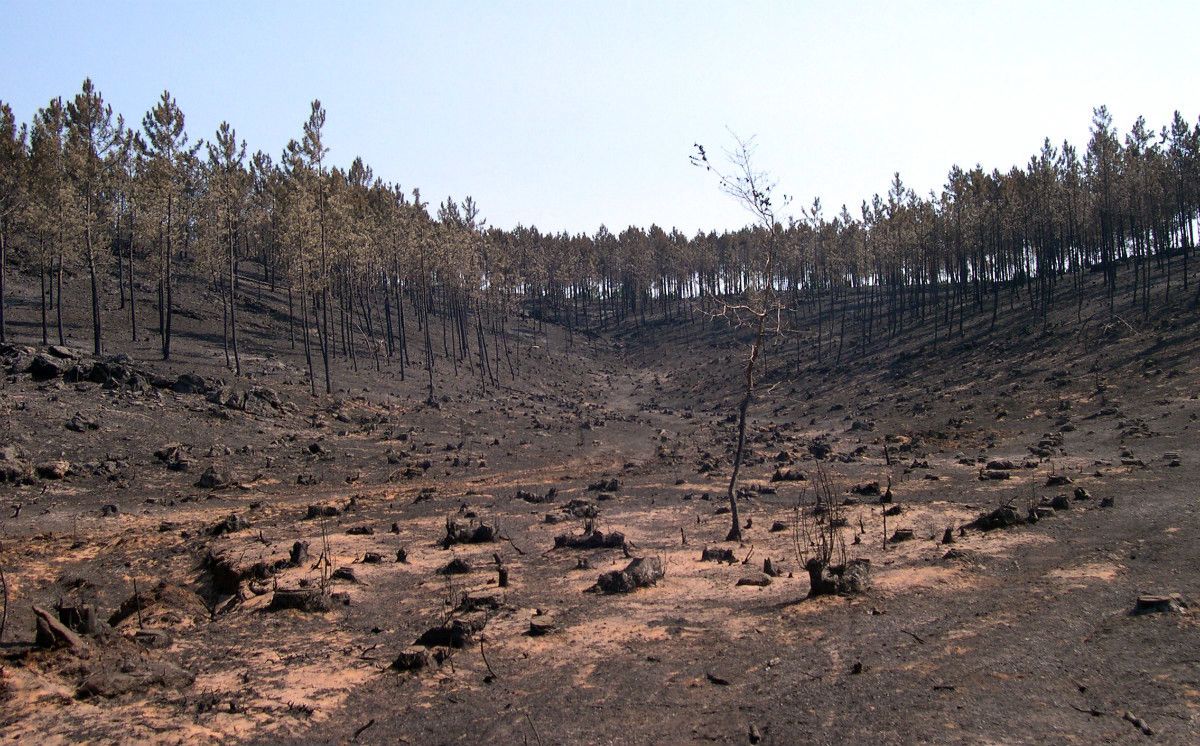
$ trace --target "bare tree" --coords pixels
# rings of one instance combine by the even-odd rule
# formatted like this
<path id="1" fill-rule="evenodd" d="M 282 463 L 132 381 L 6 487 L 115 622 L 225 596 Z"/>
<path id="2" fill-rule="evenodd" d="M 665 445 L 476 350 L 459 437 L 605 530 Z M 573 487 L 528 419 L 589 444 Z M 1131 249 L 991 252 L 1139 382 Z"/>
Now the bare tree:
<path id="1" fill-rule="evenodd" d="M 775 185 L 765 172 L 757 170 L 753 164 L 754 140 L 743 140 L 735 136 L 736 146 L 726 154 L 730 170 L 724 173 L 711 163 L 703 146 L 696 143 L 697 153 L 690 157 L 692 163 L 716 175 L 721 190 L 751 212 L 766 234 L 758 276 L 759 288 L 748 287 L 744 302 L 736 304 L 718 300 L 715 314 L 728 318 L 737 326 L 754 328 L 754 335 L 746 358 L 744 387 L 737 412 L 737 431 L 732 469 L 728 489 L 731 518 L 731 527 L 726 541 L 740 541 L 742 537 L 737 497 L 737 485 L 744 456 L 748 410 L 756 395 L 756 367 L 760 361 L 769 320 L 774 319 L 774 329 L 779 330 L 783 309 L 777 300 L 772 266 L 778 249 L 778 241 L 782 228 L 776 220 L 772 196 Z"/>

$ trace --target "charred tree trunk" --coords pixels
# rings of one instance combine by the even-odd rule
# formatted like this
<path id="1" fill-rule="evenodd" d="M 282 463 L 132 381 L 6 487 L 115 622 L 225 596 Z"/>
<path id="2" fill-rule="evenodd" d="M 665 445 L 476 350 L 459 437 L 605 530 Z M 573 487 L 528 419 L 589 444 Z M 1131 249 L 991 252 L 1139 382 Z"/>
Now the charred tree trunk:
<path id="1" fill-rule="evenodd" d="M 229 316 L 230 338 L 233 354 L 235 375 L 241 377 L 240 357 L 238 345 L 237 330 L 235 287 L 236 278 L 235 251 L 235 234 L 234 227 L 230 222 L 228 226 L 229 232 L 228 257 L 229 287 Z"/>
<path id="2" fill-rule="evenodd" d="M 87 208 L 85 228 L 85 251 L 88 264 L 90 281 L 93 341 L 93 354 L 98 357 L 102 354 L 101 339 L 101 327 L 99 293 L 99 287 L 94 254 L 91 213 L 92 213 L 90 196 L 87 202 Z"/>
<path id="3" fill-rule="evenodd" d="M 306 364 L 310 386 L 310 394 L 316 396 L 315 379 L 311 349 L 307 303 L 307 292 L 305 272 L 302 267 L 300 272 L 301 280 L 301 311 L 303 342 Z"/>
<path id="4" fill-rule="evenodd" d="M 170 359 L 173 313 L 172 252 L 172 221 L 173 195 L 168 194 L 167 203 L 167 217 L 163 256 L 163 275 L 161 279 L 162 287 L 160 303 L 160 308 L 162 357 L 164 361 Z"/>
<path id="5" fill-rule="evenodd" d="M 288 323 L 289 341 L 290 349 L 295 349 L 294 318 L 294 311 L 293 288 L 291 282 L 289 282 L 287 291 L 288 297 Z"/>
<path id="6" fill-rule="evenodd" d="M 61 345 L 65 345 L 65 341 L 61 301 L 62 293 L 63 258 L 60 245 L 57 260 L 54 301 L 56 310 L 56 319 L 58 342 Z"/>
<path id="7" fill-rule="evenodd" d="M 39 264 L 40 296 L 40 308 L 41 330 L 42 345 L 48 345 L 47 308 L 47 288 L 45 259 L 43 247 Z"/>
<path id="8" fill-rule="evenodd" d="M 737 439 L 731 476 L 728 488 L 728 497 L 731 515 L 731 528 L 726 538 L 727 541 L 741 541 L 742 536 L 737 497 L 737 483 L 743 459 L 745 444 L 746 423 L 749 406 L 754 396 L 755 384 L 754 374 L 763 341 L 767 314 L 765 310 L 757 316 L 755 336 L 746 365 L 745 382 L 745 390 L 738 409 Z"/>
<path id="9" fill-rule="evenodd" d="M 135 213 L 131 205 L 129 216 L 129 239 L 127 263 L 127 281 L 129 292 L 129 309 L 131 329 L 131 342 L 137 342 L 136 298 L 134 265 L 135 227 Z"/>
<path id="10" fill-rule="evenodd" d="M 7 342 L 6 331 L 6 322 L 5 315 L 6 295 L 5 276 L 7 269 L 7 221 L 0 222 L 0 343 Z"/>

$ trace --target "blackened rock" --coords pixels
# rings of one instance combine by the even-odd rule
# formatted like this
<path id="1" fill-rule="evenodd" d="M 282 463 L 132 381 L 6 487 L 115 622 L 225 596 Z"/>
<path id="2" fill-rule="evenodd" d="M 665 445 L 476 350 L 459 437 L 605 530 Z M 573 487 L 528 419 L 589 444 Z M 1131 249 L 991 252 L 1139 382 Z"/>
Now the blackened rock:
<path id="1" fill-rule="evenodd" d="M 446 534 L 441 543 L 444 549 L 456 544 L 466 544 L 485 543 L 495 541 L 498 532 L 495 526 L 483 523 L 476 525 L 469 524 L 464 526 L 453 519 L 448 519 L 446 523 Z"/>
<path id="2" fill-rule="evenodd" d="M 702 551 L 700 561 L 705 562 L 724 562 L 732 564 L 737 562 L 733 549 L 716 547 L 714 548 L 705 547 Z"/>
<path id="3" fill-rule="evenodd" d="M 967 526 L 985 531 L 1007 528 L 1024 523 L 1014 506 L 1002 506 L 988 513 L 981 514 L 975 521 Z"/>
<path id="4" fill-rule="evenodd" d="M 65 425 L 66 429 L 76 432 L 83 432 L 99 429 L 99 425 L 95 420 L 88 418 L 77 412 L 73 416 Z"/>
<path id="5" fill-rule="evenodd" d="M 429 629 L 416 640 L 415 644 L 428 648 L 435 647 L 464 648 L 469 643 L 476 633 L 483 628 L 483 619 L 476 619 L 464 618 L 452 620 L 445 624 Z"/>
<path id="6" fill-rule="evenodd" d="M 283 402 L 279 394 L 265 386 L 252 386 L 246 393 L 246 401 L 242 408 L 252 415 L 266 415 L 273 414 L 283 409 Z"/>
<path id="7" fill-rule="evenodd" d="M 823 442 L 814 442 L 808 446 L 808 451 L 815 459 L 820 460 L 827 458 L 832 451 L 832 447 L 830 444 Z"/>
<path id="8" fill-rule="evenodd" d="M 115 388 L 130 382 L 136 376 L 131 364 L 131 360 L 126 355 L 116 355 L 101 361 L 96 361 L 92 366 L 88 375 L 88 380 L 100 384 L 108 388 Z"/>
<path id="9" fill-rule="evenodd" d="M 179 376 L 171 386 L 172 391 L 181 394 L 206 394 L 214 387 L 204 377 L 191 373 L 184 373 Z"/>
<path id="10" fill-rule="evenodd" d="M 362 582 L 357 576 L 353 568 L 349 567 L 340 567 L 331 574 L 331 579 L 340 580 L 357 584 Z"/>
<path id="11" fill-rule="evenodd" d="M 38 463 L 35 467 L 35 471 L 40 478 L 51 480 L 60 480 L 65 478 L 71 472 L 71 464 L 69 461 L 58 459 Z"/>
<path id="12" fill-rule="evenodd" d="M 658 581 L 665 576 L 661 559 L 655 557 L 634 559 L 623 570 L 606 572 L 598 577 L 596 588 L 600 591 L 606 593 L 628 593 L 640 588 L 656 585 Z"/>
<path id="13" fill-rule="evenodd" d="M 339 514 L 338 508 L 334 506 L 330 506 L 308 505 L 305 518 L 309 520 L 324 517 L 333 517 Z"/>
<path id="14" fill-rule="evenodd" d="M 518 490 L 515 496 L 518 499 L 535 504 L 540 504 L 553 502 L 557 495 L 557 489 L 551 488 L 544 496 L 536 493 L 524 490 Z"/>
<path id="15" fill-rule="evenodd" d="M 33 480 L 33 471 L 28 463 L 20 460 L 13 459 L 11 460 L 0 460 L 0 483 L 6 482 L 13 483 L 31 483 Z"/>
<path id="16" fill-rule="evenodd" d="M 401 652 L 391 665 L 391 669 L 406 672 L 416 672 L 431 667 L 434 662 L 428 648 L 412 646 Z"/>
<path id="17" fill-rule="evenodd" d="M 203 473 L 199 479 L 195 484 L 196 487 L 203 489 L 223 489 L 231 486 L 233 481 L 229 473 L 210 466 Z"/>
<path id="18" fill-rule="evenodd" d="M 331 600 L 328 594 L 320 589 L 280 589 L 275 591 L 267 610 L 272 611 L 291 609 L 312 613 L 329 611 L 331 607 Z"/>
<path id="19" fill-rule="evenodd" d="M 188 447 L 179 443 L 169 443 L 155 452 L 155 458 L 163 462 L 171 471 L 186 471 L 190 465 L 191 461 Z"/>
<path id="20" fill-rule="evenodd" d="M 268 388 L 260 386 L 253 386 L 248 389 L 228 388 L 218 388 L 210 392 L 207 398 L 211 402 L 226 408 L 257 415 L 271 415 L 284 410 L 284 404 L 276 392 Z"/>
<path id="21" fill-rule="evenodd" d="M 472 568 L 470 564 L 461 558 L 455 558 L 437 570 L 440 575 L 445 575 L 468 574 L 472 572 Z"/>
<path id="22" fill-rule="evenodd" d="M 43 381 L 52 379 L 61 376 L 64 370 L 64 366 L 61 361 L 45 354 L 40 353 L 34 356 L 27 369 L 33 379 L 37 381 Z"/>
<path id="23" fill-rule="evenodd" d="M 51 345 L 46 349 L 50 355 L 56 358 L 68 360 L 73 360 L 80 357 L 80 353 L 66 346 L 60 345 Z"/>
<path id="24" fill-rule="evenodd" d="M 226 518 L 215 526 L 209 531 L 213 535 L 223 535 L 247 529 L 251 525 L 243 518 L 237 514 L 231 514 Z"/>
<path id="25" fill-rule="evenodd" d="M 1003 470 L 984 469 L 979 474 L 979 481 L 994 480 L 1006 480 L 1011 478 L 1009 471 Z"/>
<path id="26" fill-rule="evenodd" d="M 735 585 L 739 586 L 767 587 L 772 582 L 772 578 L 765 574 L 758 574 L 745 577 L 739 579 Z"/>

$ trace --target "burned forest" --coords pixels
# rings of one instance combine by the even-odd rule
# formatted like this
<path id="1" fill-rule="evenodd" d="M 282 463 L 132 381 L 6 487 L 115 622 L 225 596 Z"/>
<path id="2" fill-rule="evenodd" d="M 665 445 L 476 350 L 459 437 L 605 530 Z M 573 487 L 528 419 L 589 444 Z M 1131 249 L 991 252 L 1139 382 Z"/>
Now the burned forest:
<path id="1" fill-rule="evenodd" d="M 475 198 L 430 197 L 332 146 L 339 113 L 314 100 L 281 149 L 255 149 L 230 122 L 197 132 L 170 91 L 141 111 L 118 112 L 91 79 L 22 120 L 0 101 L 0 732 L 5 742 L 561 743 L 1194 743 L 1200 740 L 1198 659 L 1200 419 L 1200 279 L 1194 257 L 1200 213 L 1200 126 L 1193 112 L 1119 126 L 1104 105 L 1091 110 L 1087 141 L 1029 143 L 1032 156 L 1007 170 L 949 166 L 941 186 L 923 194 L 896 173 L 883 192 L 835 209 L 785 197 L 755 139 L 682 144 L 676 156 L 690 178 L 745 211 L 745 227 L 689 233 L 652 224 L 577 232 L 491 225 Z"/>

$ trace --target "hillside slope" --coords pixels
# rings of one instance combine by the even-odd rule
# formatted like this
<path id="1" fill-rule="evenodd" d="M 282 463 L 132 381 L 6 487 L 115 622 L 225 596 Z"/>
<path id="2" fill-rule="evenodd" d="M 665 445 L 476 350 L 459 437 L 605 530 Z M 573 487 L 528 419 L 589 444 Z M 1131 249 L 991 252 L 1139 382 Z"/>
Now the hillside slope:
<path id="1" fill-rule="evenodd" d="M 745 341 L 716 322 L 659 322 L 589 337 L 523 319 L 512 334 L 521 374 L 485 391 L 475 373 L 438 359 L 437 407 L 426 405 L 422 370 L 337 363 L 337 396 L 309 396 L 303 353 L 288 348 L 284 297 L 265 294 L 245 314 L 244 380 L 222 368 L 220 315 L 207 310 L 203 285 L 182 290 L 180 332 L 175 360 L 157 363 L 153 339 L 126 346 L 130 360 L 94 361 L 77 352 L 8 347 L 0 395 L 6 475 L 0 557 L 10 593 L 0 685 L 5 738 L 294 741 L 623 743 L 1119 741 L 1140 739 L 1137 718 L 1162 741 L 1187 744 L 1198 738 L 1194 613 L 1130 614 L 1140 594 L 1197 596 L 1200 543 L 1193 484 L 1200 454 L 1194 435 L 1200 413 L 1200 320 L 1184 300 L 1153 320 L 1111 316 L 1100 293 L 1065 299 L 1047 323 L 1015 313 L 993 330 L 985 313 L 969 320 L 964 336 L 934 341 L 927 325 L 891 341 L 815 361 L 813 328 L 768 350 L 762 387 L 749 424 L 743 544 L 725 543 L 724 503 Z M 849 555 L 871 560 L 872 588 L 862 595 L 806 599 L 810 584 L 797 556 L 797 505 L 809 503 L 822 475 L 842 506 Z M 84 636 L 80 650 L 37 648 L 33 606 L 94 610 L 113 630 Z M 603 571 L 623 568 L 629 557 L 659 557 L 667 573 L 655 586 L 620 595 L 587 593 Z M 319 590 L 332 572 L 333 607 L 326 611 L 270 610 L 277 590 Z M 449 523 L 495 527 L 494 541 L 443 546 Z M 1007 503 L 1023 521 L 1003 530 L 979 531 L 974 519 Z M 624 540 L 575 550 L 555 540 L 594 529 Z M 390 668 L 420 638 L 429 644 L 404 658 L 425 663 L 425 649 L 443 660 L 413 673 Z M 16 342 L 37 339 L 35 308 L 14 310 Z M 25 369 L 39 353 L 71 375 L 35 380 Z M 70 306 L 71 341 L 85 338 L 86 308 Z M 704 548 L 731 549 L 734 563 L 700 562 Z M 426 634 L 458 624 L 463 648 Z M 762 560 L 783 571 L 764 581 Z M 455 558 L 469 573 L 442 574 Z M 116 336 L 121 311 L 107 309 Z"/>

